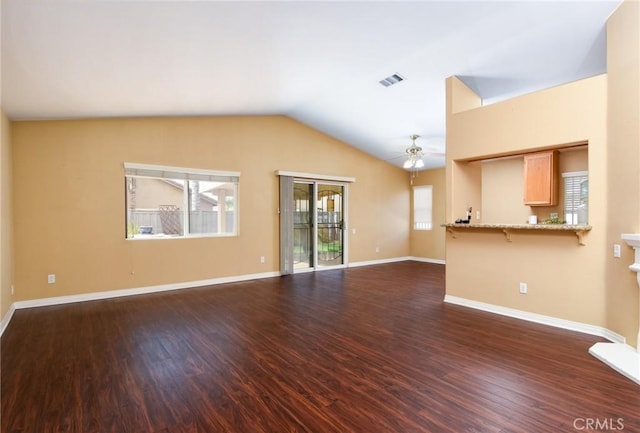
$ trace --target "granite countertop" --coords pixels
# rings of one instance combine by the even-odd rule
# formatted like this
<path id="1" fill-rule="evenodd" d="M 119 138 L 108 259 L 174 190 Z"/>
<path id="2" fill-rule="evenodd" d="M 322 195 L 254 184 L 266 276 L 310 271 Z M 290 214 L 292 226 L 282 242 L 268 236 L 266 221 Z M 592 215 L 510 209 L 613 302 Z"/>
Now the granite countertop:
<path id="1" fill-rule="evenodd" d="M 589 231 L 592 227 L 589 225 L 554 224 L 478 224 L 471 223 L 469 224 L 457 223 L 448 223 L 446 224 L 442 224 L 442 227 L 461 229 L 467 228 L 471 229 L 475 228 L 484 229 L 505 229 L 528 230 L 544 230 L 567 231 Z"/>

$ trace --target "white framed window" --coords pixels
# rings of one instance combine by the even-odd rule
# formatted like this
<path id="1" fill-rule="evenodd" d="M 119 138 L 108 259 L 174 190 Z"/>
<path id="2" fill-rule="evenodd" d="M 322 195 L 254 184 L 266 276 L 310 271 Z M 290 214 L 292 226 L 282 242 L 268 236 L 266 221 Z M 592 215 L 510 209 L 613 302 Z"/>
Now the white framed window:
<path id="1" fill-rule="evenodd" d="M 425 186 L 413 186 L 413 226 L 414 230 L 432 230 L 432 185 Z"/>
<path id="2" fill-rule="evenodd" d="M 166 238 L 208 236 L 236 236 L 238 232 L 238 192 L 240 173 L 131 163 L 125 163 L 126 239 Z"/>
<path id="3" fill-rule="evenodd" d="M 568 172 L 562 173 L 564 198 L 564 219 L 567 224 L 587 224 L 588 220 L 588 171 L 580 171 L 578 172 Z"/>

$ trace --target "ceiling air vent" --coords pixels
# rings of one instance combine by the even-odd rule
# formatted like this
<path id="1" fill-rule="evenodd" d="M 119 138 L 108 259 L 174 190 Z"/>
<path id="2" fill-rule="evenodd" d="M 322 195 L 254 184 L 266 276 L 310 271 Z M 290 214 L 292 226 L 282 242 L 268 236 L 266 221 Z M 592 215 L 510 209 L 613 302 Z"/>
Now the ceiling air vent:
<path id="1" fill-rule="evenodd" d="M 389 87 L 400 82 L 404 80 L 405 78 L 400 75 L 396 73 L 379 81 L 379 83 L 385 87 Z"/>

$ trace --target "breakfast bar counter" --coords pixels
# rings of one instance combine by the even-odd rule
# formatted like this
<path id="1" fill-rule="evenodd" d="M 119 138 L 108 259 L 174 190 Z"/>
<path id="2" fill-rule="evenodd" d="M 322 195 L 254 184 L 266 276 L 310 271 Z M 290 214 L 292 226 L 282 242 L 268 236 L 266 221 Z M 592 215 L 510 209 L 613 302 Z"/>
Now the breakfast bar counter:
<path id="1" fill-rule="evenodd" d="M 452 235 L 455 240 L 459 232 L 474 230 L 493 230 L 500 231 L 505 235 L 508 242 L 511 242 L 511 234 L 515 231 L 526 231 L 567 232 L 573 232 L 577 237 L 580 245 L 585 245 L 583 237 L 586 232 L 590 231 L 592 227 L 588 225 L 556 224 L 499 224 L 449 223 L 441 225 Z"/>

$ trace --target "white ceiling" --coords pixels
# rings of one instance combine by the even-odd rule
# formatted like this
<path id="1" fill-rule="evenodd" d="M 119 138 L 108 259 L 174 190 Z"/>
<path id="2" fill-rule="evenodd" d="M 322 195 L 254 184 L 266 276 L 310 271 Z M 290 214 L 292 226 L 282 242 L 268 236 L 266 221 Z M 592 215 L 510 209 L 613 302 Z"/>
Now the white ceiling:
<path id="1" fill-rule="evenodd" d="M 605 21 L 621 1 L 356 1 L 228 1 L 128 1 L 2 0 L 2 108 L 11 119 L 33 119 L 131 116 L 285 114 L 378 157 L 400 165 L 411 134 L 421 135 L 417 142 L 428 152 L 445 152 L 445 78 L 456 74 L 488 103 L 606 72 Z M 407 80 L 385 89 L 378 81 L 396 72 Z M 444 157 L 427 155 L 425 169 L 444 165 Z"/>

